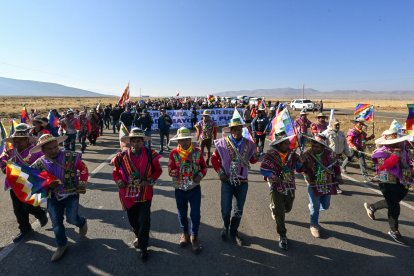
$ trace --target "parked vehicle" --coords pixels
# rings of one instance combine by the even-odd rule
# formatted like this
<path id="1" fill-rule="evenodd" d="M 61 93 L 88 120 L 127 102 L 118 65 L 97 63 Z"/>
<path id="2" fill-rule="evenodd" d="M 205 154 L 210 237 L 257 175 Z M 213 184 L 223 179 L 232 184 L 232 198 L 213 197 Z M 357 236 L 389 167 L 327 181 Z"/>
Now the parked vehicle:
<path id="1" fill-rule="evenodd" d="M 311 100 L 305 99 L 294 99 L 290 104 L 290 108 L 293 110 L 302 110 L 304 109 L 313 111 L 315 107 L 315 105 Z"/>

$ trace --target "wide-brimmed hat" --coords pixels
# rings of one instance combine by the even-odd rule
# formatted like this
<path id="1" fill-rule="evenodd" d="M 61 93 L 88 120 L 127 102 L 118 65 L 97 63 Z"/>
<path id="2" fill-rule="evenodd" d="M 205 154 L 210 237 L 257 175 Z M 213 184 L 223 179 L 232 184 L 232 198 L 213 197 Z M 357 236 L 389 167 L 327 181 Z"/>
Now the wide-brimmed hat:
<path id="1" fill-rule="evenodd" d="M 398 131 L 395 129 L 388 129 L 384 131 L 383 132 L 381 135 L 382 136 L 386 136 L 398 134 Z"/>
<path id="2" fill-rule="evenodd" d="M 340 121 L 338 119 L 334 119 L 330 121 L 330 125 L 334 126 L 335 125 L 340 124 Z"/>
<path id="3" fill-rule="evenodd" d="M 18 124 L 15 128 L 15 132 L 11 135 L 13 136 L 6 138 L 2 140 L 7 143 L 12 143 L 14 140 L 14 138 L 30 138 L 28 139 L 32 142 L 36 141 L 36 137 L 30 135 L 30 132 L 29 132 L 31 128 L 30 126 L 24 123 L 20 123 L 22 124 Z"/>
<path id="4" fill-rule="evenodd" d="M 74 111 L 72 109 L 68 109 L 66 112 L 66 115 L 74 114 Z"/>
<path id="5" fill-rule="evenodd" d="M 407 141 L 411 138 L 410 137 L 409 135 L 405 135 L 397 138 L 392 138 L 391 135 L 385 135 L 375 140 L 375 144 L 380 145 L 388 145 L 400 143 L 406 141 Z"/>
<path id="6" fill-rule="evenodd" d="M 305 111 L 303 110 L 298 114 L 301 115 L 307 115 L 309 114 Z"/>
<path id="7" fill-rule="evenodd" d="M 328 116 L 321 112 L 317 114 L 316 118 L 320 118 L 323 117 L 327 118 Z"/>
<path id="8" fill-rule="evenodd" d="M 243 126 L 245 125 L 241 118 L 232 118 L 229 123 L 228 127 L 232 128 L 231 127 L 239 126 Z"/>
<path id="9" fill-rule="evenodd" d="M 209 110 L 204 110 L 202 114 L 202 116 L 211 116 L 211 114 Z"/>
<path id="10" fill-rule="evenodd" d="M 306 137 L 310 140 L 315 141 L 321 144 L 327 148 L 328 149 L 330 149 L 326 142 L 327 137 L 320 133 L 316 134 L 316 135 L 312 137 L 308 136 Z"/>
<path id="11" fill-rule="evenodd" d="M 366 126 L 365 122 L 367 121 L 363 118 L 356 118 L 350 121 L 354 123 L 354 124 L 361 123 L 362 123 Z"/>
<path id="12" fill-rule="evenodd" d="M 41 116 L 37 116 L 33 118 L 32 122 L 36 122 L 40 124 L 40 125 L 44 127 L 47 126 L 48 122 L 47 118 L 42 118 Z"/>
<path id="13" fill-rule="evenodd" d="M 275 138 L 270 144 L 270 146 L 274 146 L 285 141 L 290 139 L 290 138 L 294 137 L 294 135 L 288 136 L 284 130 L 281 130 L 276 133 L 275 134 Z"/>
<path id="14" fill-rule="evenodd" d="M 177 134 L 172 138 L 170 140 L 172 141 L 177 140 L 190 139 L 194 138 L 192 134 L 191 136 L 191 132 L 188 128 L 182 127 L 177 130 Z"/>
<path id="15" fill-rule="evenodd" d="M 125 136 L 121 137 L 121 141 L 127 143 L 129 143 L 131 138 L 143 138 L 145 142 L 151 139 L 151 137 L 145 135 L 145 132 L 139 128 L 135 127 L 136 128 L 132 128 L 128 136 Z"/>
<path id="16" fill-rule="evenodd" d="M 36 146 L 34 147 L 30 150 L 30 154 L 36 153 L 42 151 L 42 146 L 46 145 L 48 143 L 55 141 L 59 144 L 66 140 L 69 137 L 65 135 L 64 136 L 54 137 L 53 135 L 49 134 L 44 134 L 38 138 Z"/>

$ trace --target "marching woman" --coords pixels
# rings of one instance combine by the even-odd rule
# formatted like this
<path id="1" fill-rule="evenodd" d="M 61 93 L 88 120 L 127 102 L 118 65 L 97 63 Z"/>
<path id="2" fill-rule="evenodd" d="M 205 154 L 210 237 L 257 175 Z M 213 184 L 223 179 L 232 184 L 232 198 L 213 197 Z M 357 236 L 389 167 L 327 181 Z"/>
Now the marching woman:
<path id="1" fill-rule="evenodd" d="M 385 199 L 372 204 L 363 203 L 369 217 L 375 221 L 375 211 L 381 209 L 388 208 L 388 222 L 390 227 L 389 236 L 398 243 L 403 243 L 402 236 L 399 230 L 398 220 L 400 213 L 400 201 L 404 199 L 408 192 L 408 188 L 410 184 L 414 184 L 412 162 L 407 151 L 405 149 L 404 144 L 410 136 L 406 135 L 401 137 L 397 137 L 397 132 L 385 131 L 382 137 L 374 141 L 379 147 L 372 155 L 373 160 L 376 165 L 376 176 L 374 180 L 379 181 L 379 187 Z"/>
<path id="2" fill-rule="evenodd" d="M 201 189 L 200 182 L 207 172 L 207 166 L 199 148 L 193 147 L 191 134 L 189 129 L 183 127 L 178 129 L 176 137 L 172 138 L 171 141 L 177 140 L 179 146 L 170 152 L 168 168 L 169 174 L 173 179 L 175 190 L 175 196 L 178 213 L 179 224 L 182 230 L 182 234 L 179 241 L 180 246 L 184 247 L 191 242 L 193 252 L 196 254 L 200 253 L 201 247 L 198 238 L 198 234 L 200 222 Z M 187 213 L 188 212 L 188 204 L 190 204 L 190 214 L 191 228 L 189 232 Z"/>

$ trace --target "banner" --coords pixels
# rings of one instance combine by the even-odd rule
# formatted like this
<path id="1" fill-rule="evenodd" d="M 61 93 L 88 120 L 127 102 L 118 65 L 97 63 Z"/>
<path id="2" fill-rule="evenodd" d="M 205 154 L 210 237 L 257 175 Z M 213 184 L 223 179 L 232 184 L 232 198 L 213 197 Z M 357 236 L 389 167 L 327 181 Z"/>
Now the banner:
<path id="1" fill-rule="evenodd" d="M 191 110 L 166 110 L 166 112 L 171 118 L 173 122 L 170 129 L 177 129 L 181 127 L 191 128 Z M 234 112 L 234 108 L 215 108 L 213 109 L 208 109 L 211 115 L 211 119 L 216 122 L 217 126 L 228 126 L 229 122 L 232 117 Z M 158 119 L 161 113 L 157 110 L 148 110 L 149 114 L 153 118 L 153 123 L 151 129 L 154 130 L 158 129 Z M 202 114 L 205 109 L 197 109 L 197 122 L 202 121 Z M 245 110 L 241 108 L 237 110 L 242 113 Z"/>

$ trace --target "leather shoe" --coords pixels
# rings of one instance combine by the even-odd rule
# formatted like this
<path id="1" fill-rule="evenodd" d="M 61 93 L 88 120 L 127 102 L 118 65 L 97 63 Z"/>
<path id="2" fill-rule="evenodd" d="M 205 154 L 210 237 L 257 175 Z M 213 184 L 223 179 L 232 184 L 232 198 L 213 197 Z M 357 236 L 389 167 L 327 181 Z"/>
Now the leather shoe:
<path id="1" fill-rule="evenodd" d="M 200 244 L 197 236 L 191 236 L 192 251 L 197 255 L 198 254 L 201 252 L 202 248 Z"/>
<path id="2" fill-rule="evenodd" d="M 87 222 L 86 220 L 85 223 L 82 227 L 79 228 L 79 234 L 81 237 L 85 237 L 87 233 L 88 229 Z"/>
<path id="3" fill-rule="evenodd" d="M 149 256 L 148 251 L 147 249 L 141 249 L 140 257 L 143 262 L 147 261 Z"/>
<path id="4" fill-rule="evenodd" d="M 44 227 L 48 222 L 48 218 L 46 214 L 45 213 L 44 217 L 43 217 L 40 219 L 38 219 L 41 227 Z"/>
<path id="5" fill-rule="evenodd" d="M 182 233 L 180 237 L 179 243 L 181 247 L 183 247 L 187 246 L 188 243 L 189 245 L 190 241 L 190 237 L 188 233 Z"/>
<path id="6" fill-rule="evenodd" d="M 58 247 L 52 256 L 51 261 L 54 262 L 60 259 L 61 259 L 65 252 L 67 248 L 67 245 L 59 247 Z"/>
<path id="7" fill-rule="evenodd" d="M 139 247 L 139 240 L 140 239 L 136 238 L 135 239 L 133 242 L 133 246 L 138 249 Z"/>
<path id="8" fill-rule="evenodd" d="M 13 243 L 17 243 L 24 239 L 27 235 L 33 232 L 33 229 L 28 229 L 30 230 L 20 232 L 17 236 L 13 238 Z"/>
<path id="9" fill-rule="evenodd" d="M 220 235 L 223 241 L 226 241 L 228 237 L 228 230 L 225 228 L 224 227 L 221 231 Z"/>

